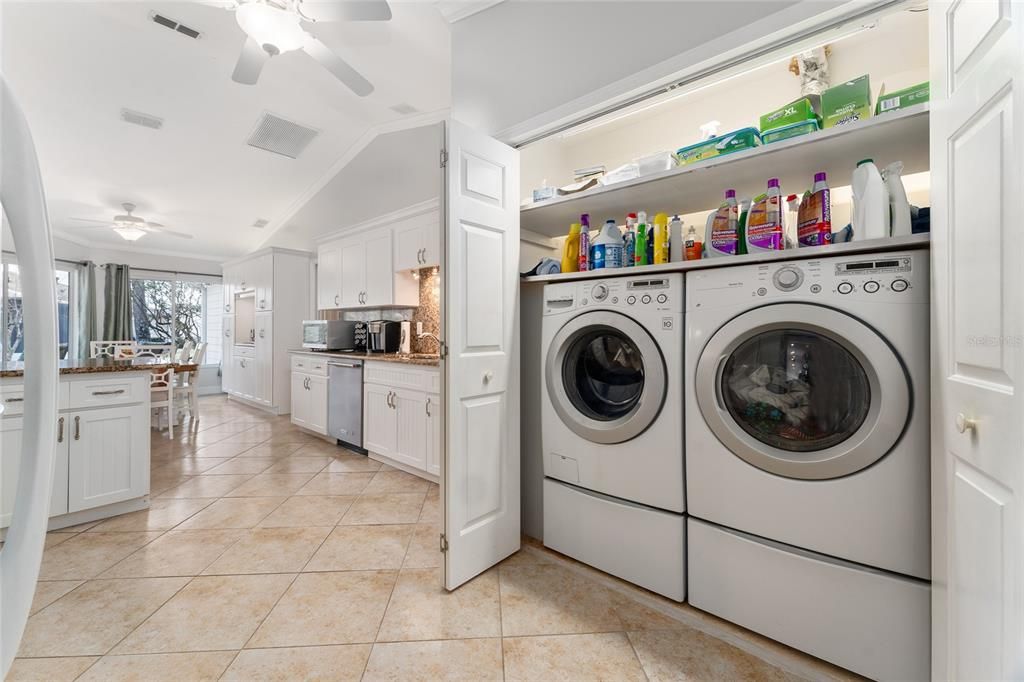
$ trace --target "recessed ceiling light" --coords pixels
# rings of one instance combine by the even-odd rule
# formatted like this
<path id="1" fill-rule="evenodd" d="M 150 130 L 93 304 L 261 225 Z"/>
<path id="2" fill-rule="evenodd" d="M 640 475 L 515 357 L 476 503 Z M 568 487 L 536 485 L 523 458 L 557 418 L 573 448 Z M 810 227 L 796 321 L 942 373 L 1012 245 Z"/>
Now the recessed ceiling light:
<path id="1" fill-rule="evenodd" d="M 406 115 L 416 113 L 418 112 L 418 109 L 407 103 L 400 103 L 390 107 L 391 110 L 401 115 Z"/>

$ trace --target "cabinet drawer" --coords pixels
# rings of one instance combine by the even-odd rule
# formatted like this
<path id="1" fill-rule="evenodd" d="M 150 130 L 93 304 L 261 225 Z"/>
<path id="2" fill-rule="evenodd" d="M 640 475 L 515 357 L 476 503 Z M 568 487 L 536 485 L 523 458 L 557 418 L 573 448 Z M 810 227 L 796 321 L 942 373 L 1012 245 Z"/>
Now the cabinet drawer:
<path id="1" fill-rule="evenodd" d="M 242 357 L 251 358 L 255 357 L 255 345 L 244 345 L 236 344 L 233 349 L 233 353 L 234 357 Z"/>
<path id="2" fill-rule="evenodd" d="M 102 378 L 88 379 L 69 382 L 70 396 L 70 409 L 76 409 L 138 403 L 148 399 L 149 383 L 149 374 L 125 374 L 121 376 L 115 376 L 107 375 Z"/>
<path id="3" fill-rule="evenodd" d="M 366 361 L 364 368 L 364 382 L 384 385 L 394 388 L 402 388 L 430 393 L 440 393 L 440 379 L 439 370 L 435 368 L 424 368 L 401 365 L 394 363 Z"/>
<path id="4" fill-rule="evenodd" d="M 318 376 L 328 376 L 328 364 L 326 359 L 319 358 L 301 355 L 293 355 L 291 359 L 291 370 L 294 372 L 301 372 L 307 374 Z"/>
<path id="5" fill-rule="evenodd" d="M 0 403 L 3 407 L 3 417 L 23 415 L 24 410 L 24 389 L 23 384 L 6 384 L 0 386 Z M 69 389 L 68 384 L 62 381 L 59 385 L 58 390 L 58 410 L 67 410 L 69 406 Z"/>

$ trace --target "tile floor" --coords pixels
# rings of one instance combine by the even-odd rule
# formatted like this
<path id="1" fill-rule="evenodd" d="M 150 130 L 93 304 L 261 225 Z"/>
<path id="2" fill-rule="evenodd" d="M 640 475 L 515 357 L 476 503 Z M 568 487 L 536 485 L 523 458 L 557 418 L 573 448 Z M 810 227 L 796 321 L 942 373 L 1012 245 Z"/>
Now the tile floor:
<path id="1" fill-rule="evenodd" d="M 153 432 L 151 509 L 50 533 L 35 601 L 19 655 L 7 680 L 314 680 L 787 680 L 799 677 L 721 639 L 713 637 L 531 545 L 451 594 L 440 588 L 439 487 L 301 433 L 283 417 L 273 417 L 216 397 L 203 399 L 199 424 L 174 440 Z"/>

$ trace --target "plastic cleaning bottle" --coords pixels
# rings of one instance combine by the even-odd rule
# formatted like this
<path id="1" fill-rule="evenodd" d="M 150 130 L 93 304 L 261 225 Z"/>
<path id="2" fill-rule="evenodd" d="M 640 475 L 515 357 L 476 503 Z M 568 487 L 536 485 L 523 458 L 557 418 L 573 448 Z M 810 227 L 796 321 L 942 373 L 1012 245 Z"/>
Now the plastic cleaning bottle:
<path id="1" fill-rule="evenodd" d="M 623 238 L 615 219 L 609 219 L 605 223 L 603 228 L 595 240 L 592 248 L 593 258 L 592 269 L 617 268 L 622 267 Z"/>
<path id="2" fill-rule="evenodd" d="M 705 246 L 708 257 L 716 257 L 738 255 L 738 237 L 739 209 L 734 188 L 725 192 L 725 202 L 714 212 L 710 215 L 706 225 Z"/>
<path id="3" fill-rule="evenodd" d="M 814 177 L 814 183 L 810 192 L 805 193 L 803 200 L 799 203 L 797 229 L 798 246 L 817 246 L 830 244 L 832 240 L 830 191 L 827 181 L 826 172 L 817 172 Z"/>
<path id="4" fill-rule="evenodd" d="M 903 168 L 902 162 L 897 161 L 888 165 L 883 173 L 883 177 L 888 193 L 891 226 L 890 233 L 892 237 L 908 236 L 912 235 L 911 210 L 901 175 Z"/>
<path id="5" fill-rule="evenodd" d="M 688 230 L 684 244 L 684 256 L 686 261 L 695 260 L 700 260 L 702 257 L 702 251 L 703 243 L 698 239 L 698 235 L 695 226 L 691 225 Z"/>
<path id="6" fill-rule="evenodd" d="M 747 197 L 743 197 L 738 200 L 737 246 L 737 254 L 746 255 L 747 253 L 746 225 L 750 209 L 754 199 Z"/>
<path id="7" fill-rule="evenodd" d="M 578 270 L 581 272 L 590 270 L 590 235 L 589 214 L 581 214 L 581 227 L 579 243 Z"/>
<path id="8" fill-rule="evenodd" d="M 669 263 L 669 237 L 668 216 L 664 213 L 656 213 L 654 220 L 654 227 L 653 231 L 654 235 L 653 263 L 658 264 Z"/>
<path id="9" fill-rule="evenodd" d="M 579 263 L 579 253 L 581 226 L 580 223 L 572 223 L 566 241 L 564 242 L 561 263 L 561 272 L 565 273 L 578 271 Z"/>
<path id="10" fill-rule="evenodd" d="M 635 265 L 646 265 L 650 264 L 647 247 L 648 241 L 648 229 L 646 212 L 641 211 L 638 213 L 637 226 L 637 234 L 635 242 L 635 257 L 634 259 Z"/>
<path id="11" fill-rule="evenodd" d="M 684 246 L 683 247 L 682 221 L 679 215 L 674 215 L 669 224 L 669 262 L 679 262 L 684 260 L 683 252 Z"/>
<path id="12" fill-rule="evenodd" d="M 889 235 L 889 204 L 888 191 L 879 171 L 872 159 L 864 159 L 858 163 L 852 177 L 853 207 L 852 214 L 853 240 L 883 239 Z"/>
<path id="13" fill-rule="evenodd" d="M 628 213 L 626 221 L 626 231 L 623 237 L 623 267 L 633 267 L 635 264 L 635 246 L 637 217 L 635 213 Z"/>
<path id="14" fill-rule="evenodd" d="M 767 192 L 755 198 L 748 213 L 745 234 L 748 253 L 783 250 L 783 215 L 781 191 L 778 178 L 768 179 Z"/>
<path id="15" fill-rule="evenodd" d="M 786 204 L 787 208 L 785 217 L 784 228 L 784 240 L 786 249 L 796 248 L 798 244 L 798 217 L 800 200 L 798 194 L 791 194 L 786 197 Z"/>

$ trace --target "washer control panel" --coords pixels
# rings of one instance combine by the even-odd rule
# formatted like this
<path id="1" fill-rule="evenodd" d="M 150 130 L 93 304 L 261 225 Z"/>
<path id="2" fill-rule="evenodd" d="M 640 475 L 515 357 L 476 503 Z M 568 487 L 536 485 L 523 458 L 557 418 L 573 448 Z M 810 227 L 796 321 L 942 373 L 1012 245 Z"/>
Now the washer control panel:
<path id="1" fill-rule="evenodd" d="M 619 277 L 597 280 L 549 284 L 544 287 L 544 314 L 555 314 L 572 310 L 581 310 L 595 307 L 628 310 L 632 309 L 673 312 L 683 312 L 683 278 L 681 272 L 658 276 L 640 277 Z"/>

